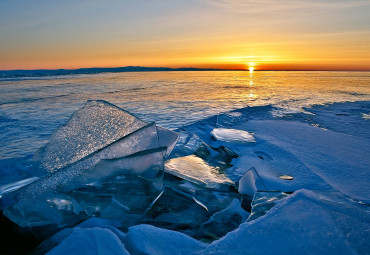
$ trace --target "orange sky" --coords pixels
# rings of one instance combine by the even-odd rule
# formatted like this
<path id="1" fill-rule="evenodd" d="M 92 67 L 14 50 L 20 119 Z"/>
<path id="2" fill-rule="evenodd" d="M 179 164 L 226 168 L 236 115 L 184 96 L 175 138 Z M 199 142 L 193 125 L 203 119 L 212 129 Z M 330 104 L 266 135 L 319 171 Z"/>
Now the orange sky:
<path id="1" fill-rule="evenodd" d="M 247 68 L 252 62 L 256 70 L 370 70 L 370 2 L 358 0 L 296 1 L 283 0 L 279 1 L 267 0 L 195 0 L 181 1 L 160 0 L 151 2 L 146 1 L 67 1 L 62 3 L 55 1 L 9 1 L 0 1 L 0 70 L 21 69 L 47 69 L 93 67 L 147 66 L 186 67 L 239 69 Z"/>

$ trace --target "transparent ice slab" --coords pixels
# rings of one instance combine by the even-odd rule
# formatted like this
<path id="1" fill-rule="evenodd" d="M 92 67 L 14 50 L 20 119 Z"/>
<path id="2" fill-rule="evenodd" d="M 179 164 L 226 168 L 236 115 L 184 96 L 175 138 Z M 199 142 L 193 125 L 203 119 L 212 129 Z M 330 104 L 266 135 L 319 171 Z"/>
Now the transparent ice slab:
<path id="1" fill-rule="evenodd" d="M 219 189 L 225 186 L 230 186 L 234 185 L 234 182 L 228 178 L 225 174 L 221 173 L 218 167 L 211 166 L 201 158 L 194 155 L 190 155 L 184 157 L 174 158 L 166 162 L 165 167 L 165 171 L 168 173 L 189 181 L 193 182 L 204 187 L 209 188 Z"/>
<path id="2" fill-rule="evenodd" d="M 40 160 L 40 167 L 49 172 L 53 172 L 66 166 L 76 162 L 89 155 L 117 141 L 122 138 L 147 125 L 147 123 L 142 121 L 120 108 L 100 99 L 99 101 L 90 101 L 82 108 L 73 114 L 67 124 L 56 131 L 52 134 L 47 145 L 39 151 L 38 155 L 35 156 L 35 161 Z"/>

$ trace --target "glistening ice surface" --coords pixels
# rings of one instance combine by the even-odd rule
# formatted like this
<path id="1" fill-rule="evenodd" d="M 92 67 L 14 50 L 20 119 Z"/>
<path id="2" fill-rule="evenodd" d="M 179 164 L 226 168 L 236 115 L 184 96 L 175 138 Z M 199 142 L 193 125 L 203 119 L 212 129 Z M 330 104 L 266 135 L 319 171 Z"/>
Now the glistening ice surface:
<path id="1" fill-rule="evenodd" d="M 67 122 L 71 114 L 83 106 L 87 100 L 103 99 L 125 109 L 140 118 L 147 121 L 155 121 L 158 125 L 170 128 L 177 128 L 215 114 L 242 107 L 272 104 L 282 108 L 274 111 L 277 115 L 299 110 L 304 106 L 320 103 L 366 100 L 370 100 L 370 72 L 254 72 L 253 76 L 248 72 L 244 71 L 202 72 L 158 72 L 114 73 L 27 78 L 0 78 L 0 159 L 19 157 L 31 154 L 46 143 L 53 130 Z"/>

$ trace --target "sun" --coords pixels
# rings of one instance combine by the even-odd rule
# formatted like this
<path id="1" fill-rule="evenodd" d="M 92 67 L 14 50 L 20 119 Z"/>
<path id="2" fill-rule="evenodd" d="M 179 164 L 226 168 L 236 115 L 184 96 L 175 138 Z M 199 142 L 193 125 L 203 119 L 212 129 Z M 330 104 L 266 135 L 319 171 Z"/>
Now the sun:
<path id="1" fill-rule="evenodd" d="M 248 65 L 249 72 L 252 73 L 253 73 L 255 68 L 254 69 L 255 64 L 252 62 L 251 61 Z"/>

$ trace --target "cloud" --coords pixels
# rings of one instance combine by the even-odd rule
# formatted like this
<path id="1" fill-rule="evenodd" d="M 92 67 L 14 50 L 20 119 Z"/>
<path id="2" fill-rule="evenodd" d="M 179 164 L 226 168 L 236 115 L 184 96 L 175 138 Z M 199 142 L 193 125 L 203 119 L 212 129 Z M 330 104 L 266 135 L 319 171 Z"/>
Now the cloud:
<path id="1" fill-rule="evenodd" d="M 297 0 L 278 0 L 280 1 L 272 0 L 206 0 L 209 4 L 221 8 L 226 9 L 233 12 L 242 13 L 264 13 L 286 11 L 298 10 L 298 9 L 307 11 L 327 9 L 338 9 L 360 7 L 366 6 L 370 6 L 370 1 L 366 0 L 357 0 L 353 1 L 347 0 L 307 0 L 303 1 Z"/>

